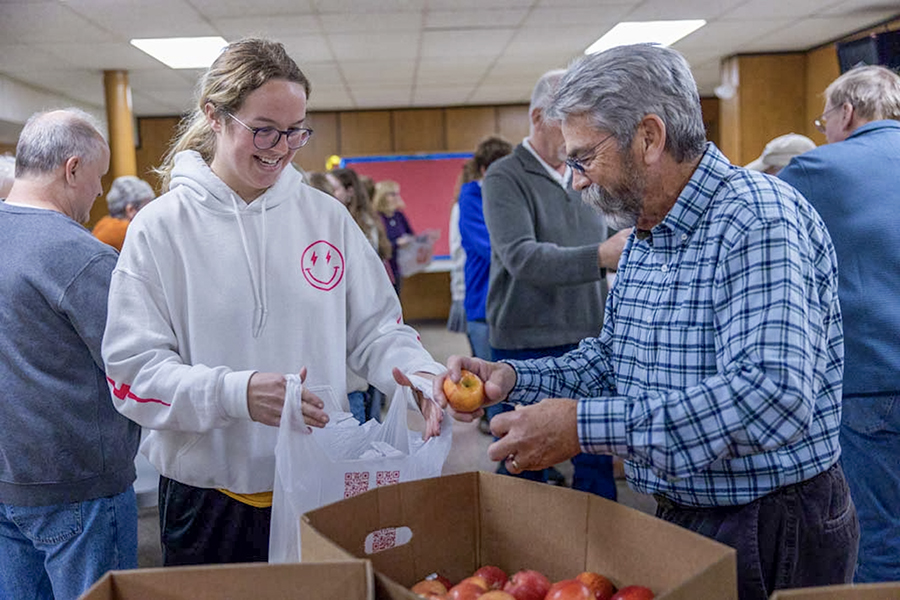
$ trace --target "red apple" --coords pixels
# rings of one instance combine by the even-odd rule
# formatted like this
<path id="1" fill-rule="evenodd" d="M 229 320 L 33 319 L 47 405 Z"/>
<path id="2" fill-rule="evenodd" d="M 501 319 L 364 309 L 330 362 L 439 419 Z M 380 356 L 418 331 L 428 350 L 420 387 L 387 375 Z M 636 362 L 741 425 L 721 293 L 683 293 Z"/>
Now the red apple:
<path id="1" fill-rule="evenodd" d="M 473 583 L 478 586 L 484 591 L 489 591 L 490 587 L 487 581 L 484 577 L 478 575 L 474 575 L 463 579 L 460 583 L 468 582 Z"/>
<path id="2" fill-rule="evenodd" d="M 505 585 L 503 590 L 510 593 L 518 600 L 543 600 L 551 586 L 551 582 L 546 576 L 539 572 L 534 570 L 519 570 Z"/>
<path id="3" fill-rule="evenodd" d="M 480 597 L 485 591 L 486 589 L 473 582 L 469 581 L 463 581 L 450 588 L 446 596 L 447 600 L 474 600 Z"/>
<path id="4" fill-rule="evenodd" d="M 451 407 L 458 412 L 473 412 L 482 406 L 485 398 L 483 381 L 475 374 L 463 368 L 459 382 L 455 383 L 448 377 L 443 380 L 443 391 Z"/>
<path id="5" fill-rule="evenodd" d="M 615 585 L 606 577 L 595 572 L 585 571 L 576 576 L 576 579 L 587 585 L 593 594 L 594 600 L 610 600 L 613 595 L 616 591 Z"/>
<path id="6" fill-rule="evenodd" d="M 577 579 L 561 580 L 553 584 L 543 600 L 593 600 L 593 595 L 589 587 Z"/>
<path id="7" fill-rule="evenodd" d="M 425 577 L 426 580 L 436 580 L 443 584 L 448 591 L 453 585 L 451 581 L 446 577 L 437 572 L 434 572 Z"/>
<path id="8" fill-rule="evenodd" d="M 514 596 L 507 592 L 500 590 L 491 590 L 478 597 L 478 600 L 516 600 Z"/>
<path id="9" fill-rule="evenodd" d="M 498 567 L 490 565 L 486 565 L 479 568 L 474 574 L 476 576 L 480 576 L 487 582 L 490 589 L 501 590 L 507 581 L 509 579 L 507 573 Z"/>
<path id="10" fill-rule="evenodd" d="M 632 585 L 621 588 L 617 593 L 613 595 L 611 600 L 652 600 L 654 596 L 653 592 L 648 588 L 642 586 Z"/>
<path id="11" fill-rule="evenodd" d="M 411 591 L 426 598 L 432 598 L 436 596 L 441 597 L 447 593 L 448 589 L 439 581 L 435 579 L 431 580 L 426 579 L 418 582 L 411 588 Z"/>

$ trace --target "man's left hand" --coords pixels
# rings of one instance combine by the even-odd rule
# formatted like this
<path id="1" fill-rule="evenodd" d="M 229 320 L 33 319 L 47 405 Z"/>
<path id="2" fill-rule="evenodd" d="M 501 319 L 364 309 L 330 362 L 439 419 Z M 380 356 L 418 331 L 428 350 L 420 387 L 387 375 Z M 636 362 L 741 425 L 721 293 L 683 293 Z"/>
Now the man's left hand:
<path id="1" fill-rule="evenodd" d="M 577 429 L 577 401 L 572 399 L 548 398 L 537 404 L 526 406 L 516 406 L 516 410 L 495 415 L 491 420 L 491 432 L 500 439 L 489 446 L 488 454 L 492 461 L 504 460 L 508 471 L 515 474 L 528 470 L 540 470 L 568 460 L 581 452 Z"/>

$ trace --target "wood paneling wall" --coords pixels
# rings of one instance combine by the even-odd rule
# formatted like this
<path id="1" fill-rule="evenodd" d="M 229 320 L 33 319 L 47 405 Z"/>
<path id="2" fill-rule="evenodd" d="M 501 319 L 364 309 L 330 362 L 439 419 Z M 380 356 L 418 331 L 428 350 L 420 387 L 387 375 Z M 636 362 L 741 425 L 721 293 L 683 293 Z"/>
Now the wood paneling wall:
<path id="1" fill-rule="evenodd" d="M 825 144 L 825 136 L 817 132 L 812 122 L 822 113 L 824 106 L 824 91 L 840 74 L 835 42 L 800 53 L 789 53 L 758 55 L 736 55 L 723 61 L 721 71 L 723 88 L 733 90 L 733 95 L 723 98 L 720 104 L 719 133 L 721 140 L 720 148 L 734 164 L 745 164 L 759 156 L 768 141 L 777 136 L 792 132 L 805 134 L 818 144 Z M 849 41 L 876 32 L 900 29 L 900 18 L 848 36 L 838 41 Z"/>

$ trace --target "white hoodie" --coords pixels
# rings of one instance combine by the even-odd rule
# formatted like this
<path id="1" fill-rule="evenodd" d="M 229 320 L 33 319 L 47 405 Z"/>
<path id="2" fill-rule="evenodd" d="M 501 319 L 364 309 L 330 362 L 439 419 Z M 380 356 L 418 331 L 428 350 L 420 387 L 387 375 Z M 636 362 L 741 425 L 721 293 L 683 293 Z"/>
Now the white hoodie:
<path id="1" fill-rule="evenodd" d="M 415 331 L 402 323 L 401 308 L 380 259 L 345 208 L 338 201 L 306 185 L 293 167 L 287 167 L 274 186 L 248 205 L 213 173 L 197 152 L 186 151 L 176 156 L 170 191 L 143 209 L 131 224 L 111 283 L 107 325 L 103 342 L 103 357 L 117 410 L 149 430 L 141 450 L 162 475 L 193 486 L 251 493 L 273 490 L 276 429 L 250 420 L 247 403 L 247 383 L 254 372 L 297 373 L 306 366 L 308 386 L 328 385 L 346 405 L 348 367 L 391 396 L 395 386 L 391 369 L 440 373 L 445 369 L 424 350 Z"/>

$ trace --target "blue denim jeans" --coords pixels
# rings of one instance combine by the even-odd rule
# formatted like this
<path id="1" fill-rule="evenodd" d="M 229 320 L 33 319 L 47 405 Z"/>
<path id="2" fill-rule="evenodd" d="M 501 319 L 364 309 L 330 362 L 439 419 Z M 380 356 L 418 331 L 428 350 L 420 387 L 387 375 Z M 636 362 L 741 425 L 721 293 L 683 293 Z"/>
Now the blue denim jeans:
<path id="1" fill-rule="evenodd" d="M 137 568 L 137 503 L 133 488 L 121 494 L 82 502 L 47 506 L 21 506 L 0 503 L 0 599 L 75 600 L 107 571 Z"/>
<path id="2" fill-rule="evenodd" d="M 611 500 L 617 500 L 617 491 L 614 476 L 611 456 L 582 453 L 572 458 L 573 472 L 573 489 L 592 493 Z M 491 360 L 525 360 L 550 356 L 558 357 L 576 348 L 577 344 L 543 348 L 515 350 L 491 348 Z M 548 480 L 549 468 L 539 471 L 526 471 L 514 476 L 535 481 L 544 482 Z M 489 419 L 498 414 L 514 408 L 510 405 L 502 403 L 488 407 L 485 411 Z M 497 472 L 501 474 L 511 475 L 506 469 L 504 463 L 500 461 Z"/>
<path id="3" fill-rule="evenodd" d="M 348 401 L 352 414 L 360 424 L 364 424 L 368 420 L 375 418 L 380 423 L 384 394 L 372 385 L 365 391 L 356 391 L 348 393 Z"/>
<path id="4" fill-rule="evenodd" d="M 767 600 L 775 590 L 799 587 L 811 587 L 847 583 L 852 580 L 859 536 L 859 524 L 847 484 L 839 463 L 807 481 L 781 488 L 748 504 L 737 506 L 698 508 L 677 505 L 658 495 L 656 516 L 735 548 L 737 555 L 738 596 L 740 600 Z"/>
<path id="5" fill-rule="evenodd" d="M 486 321 L 480 320 L 475 321 L 467 321 L 466 325 L 467 335 L 472 351 L 474 357 L 489 361 L 493 359 L 489 339 L 489 330 Z"/>
<path id="6" fill-rule="evenodd" d="M 842 451 L 841 459 L 860 520 L 860 539 L 859 554 L 854 581 L 861 583 L 900 581 L 900 395 L 844 398 L 840 440 Z"/>

